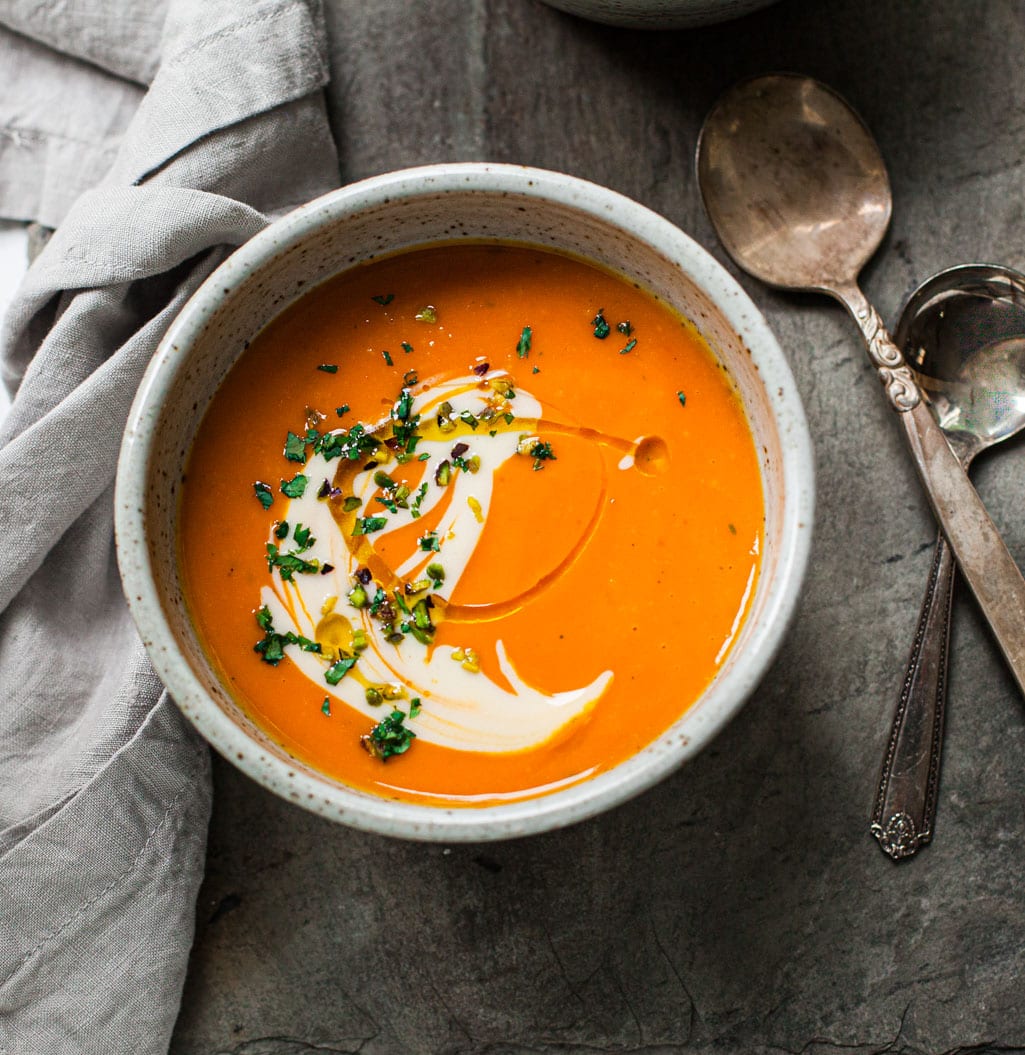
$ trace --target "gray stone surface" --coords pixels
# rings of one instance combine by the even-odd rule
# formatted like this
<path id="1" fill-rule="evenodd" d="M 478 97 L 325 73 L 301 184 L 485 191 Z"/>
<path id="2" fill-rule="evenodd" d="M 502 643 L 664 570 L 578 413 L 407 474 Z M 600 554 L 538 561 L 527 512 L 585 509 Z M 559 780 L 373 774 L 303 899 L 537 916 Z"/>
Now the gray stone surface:
<path id="1" fill-rule="evenodd" d="M 788 351 L 816 439 L 819 491 L 814 558 L 799 616 L 777 663 L 740 717 L 698 760 L 651 792 L 600 819 L 543 837 L 482 847 L 402 844 L 336 827 L 279 801 L 220 763 L 208 869 L 174 1055 L 296 1055 L 310 1051 L 397 1055 L 635 1052 L 878 1052 L 1025 1051 L 1025 1005 L 1020 978 L 1025 961 L 1025 710 L 969 600 L 957 601 L 949 721 L 936 841 L 914 861 L 897 867 L 880 854 L 867 829 L 878 765 L 930 558 L 933 526 L 852 325 L 825 299 L 774 294 L 741 276 Z M 913 286 L 943 265 L 980 259 L 1025 266 L 1025 7 L 1015 0 L 788 0 L 735 24 L 685 33 L 642 34 L 589 25 L 525 0 L 328 0 L 335 72 L 329 100 L 347 180 L 423 161 L 488 158 L 562 169 L 619 189 L 663 213 L 722 257 L 699 205 L 691 164 L 697 126 L 719 92 L 741 76 L 787 68 L 818 75 L 850 98 L 872 128 L 890 165 L 896 201 L 892 233 L 866 275 L 866 291 L 889 320 Z M 1016 556 L 1025 562 L 1025 445 L 1012 445 L 979 466 L 977 480 Z"/>

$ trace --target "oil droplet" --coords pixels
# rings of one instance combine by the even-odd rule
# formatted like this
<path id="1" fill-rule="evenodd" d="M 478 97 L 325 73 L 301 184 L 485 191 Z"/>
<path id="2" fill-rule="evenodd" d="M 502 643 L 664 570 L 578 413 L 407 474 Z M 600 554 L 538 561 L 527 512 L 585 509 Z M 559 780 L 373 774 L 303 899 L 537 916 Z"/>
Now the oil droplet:
<path id="1" fill-rule="evenodd" d="M 650 476 L 659 475 L 667 471 L 669 464 L 669 452 L 667 444 L 660 436 L 647 436 L 638 441 L 634 456 L 634 465 L 643 475 Z"/>

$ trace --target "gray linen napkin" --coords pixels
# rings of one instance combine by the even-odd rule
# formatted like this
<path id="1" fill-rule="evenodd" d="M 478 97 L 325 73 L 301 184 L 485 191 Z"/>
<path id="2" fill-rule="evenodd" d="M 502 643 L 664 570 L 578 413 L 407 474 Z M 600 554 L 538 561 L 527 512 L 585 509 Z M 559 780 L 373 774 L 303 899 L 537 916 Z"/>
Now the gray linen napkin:
<path id="1" fill-rule="evenodd" d="M 30 270 L 8 317 L 3 340 L 4 379 L 17 393 L 0 437 L 0 528 L 8 553 L 0 565 L 0 1054 L 166 1052 L 179 1003 L 203 864 L 210 799 L 208 754 L 153 675 L 123 603 L 113 548 L 113 480 L 120 437 L 134 392 L 159 339 L 182 304 L 224 257 L 276 214 L 333 187 L 339 175 L 325 112 L 326 49 L 318 0 L 174 0 L 129 8 L 120 0 L 89 0 L 59 5 L 10 0 L 0 8 L 0 64 L 6 82 L 0 101 L 0 215 L 56 225 L 56 233 Z"/>

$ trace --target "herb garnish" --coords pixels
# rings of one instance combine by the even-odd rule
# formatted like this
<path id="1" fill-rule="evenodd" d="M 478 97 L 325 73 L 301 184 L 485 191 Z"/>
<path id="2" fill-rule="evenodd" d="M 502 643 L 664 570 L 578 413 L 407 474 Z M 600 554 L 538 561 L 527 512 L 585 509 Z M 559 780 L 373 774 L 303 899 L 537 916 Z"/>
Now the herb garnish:
<path id="1" fill-rule="evenodd" d="M 308 482 L 308 478 L 300 473 L 288 481 L 282 480 L 280 485 L 280 489 L 283 494 L 288 497 L 294 499 L 303 497 Z"/>
<path id="2" fill-rule="evenodd" d="M 256 481 L 253 486 L 254 491 L 264 510 L 269 509 L 274 500 L 273 494 L 271 488 L 266 484 L 260 481 Z"/>
<path id="3" fill-rule="evenodd" d="M 325 671 L 324 676 L 326 682 L 333 686 L 337 685 L 351 668 L 357 663 L 357 657 L 353 656 L 346 656 L 337 660 Z"/>
<path id="4" fill-rule="evenodd" d="M 381 530 L 387 525 L 387 517 L 379 517 L 369 516 L 367 517 L 357 518 L 352 533 L 354 537 L 367 535 Z"/>
<path id="5" fill-rule="evenodd" d="M 603 340 L 610 334 L 610 327 L 604 316 L 604 309 L 600 308 L 592 320 L 593 332 L 594 337 Z"/>
<path id="6" fill-rule="evenodd" d="M 432 305 L 427 305 L 415 313 L 415 320 L 420 322 L 435 323 L 437 320 L 437 315 L 436 308 Z"/>
<path id="7" fill-rule="evenodd" d="M 290 431 L 287 434 L 286 442 L 283 453 L 286 459 L 303 464 L 306 460 L 306 440 L 302 437 Z"/>
<path id="8" fill-rule="evenodd" d="M 254 651 L 260 654 L 263 661 L 275 667 L 284 657 L 284 647 L 288 644 L 298 644 L 303 651 L 321 653 L 321 644 L 290 631 L 281 635 L 274 630 L 270 611 L 266 604 L 254 613 L 257 623 L 265 632 L 264 637 L 254 647 Z"/>
<path id="9" fill-rule="evenodd" d="M 388 350 L 382 351 L 382 356 L 384 360 L 389 367 L 393 366 L 393 360 Z"/>
<path id="10" fill-rule="evenodd" d="M 343 405 L 335 408 L 336 415 L 340 418 L 350 411 L 351 407 L 347 404 L 343 404 Z"/>
<path id="11" fill-rule="evenodd" d="M 372 300 L 382 306 L 386 306 L 394 300 L 394 294 L 390 293 L 385 295 L 376 295 L 371 297 Z"/>
<path id="12" fill-rule="evenodd" d="M 321 706 L 321 710 L 324 715 L 331 716 L 330 701 L 330 697 L 325 695 L 323 702 Z"/>
<path id="13" fill-rule="evenodd" d="M 403 350 L 406 354 L 411 354 L 414 350 L 413 346 L 407 341 L 402 341 L 401 346 Z"/>
<path id="14" fill-rule="evenodd" d="M 637 339 L 633 338 L 620 350 L 619 354 L 624 355 L 630 353 L 637 344 Z"/>
<path id="15" fill-rule="evenodd" d="M 630 336 L 633 331 L 632 324 L 628 320 L 617 323 L 617 330 L 625 336 Z"/>
<path id="16" fill-rule="evenodd" d="M 360 741 L 363 747 L 371 754 L 383 761 L 393 756 L 406 753 L 417 734 L 404 726 L 405 714 L 398 710 L 393 710 L 386 718 L 372 728 L 369 733 L 361 737 Z"/>
<path id="17" fill-rule="evenodd" d="M 437 533 L 438 532 L 430 531 L 418 539 L 419 549 L 424 552 L 440 552 L 440 544 Z"/>
<path id="18" fill-rule="evenodd" d="M 534 471 L 538 471 L 544 468 L 544 461 L 549 460 L 557 460 L 550 443 L 539 441 L 529 448 L 529 453 L 535 459 L 532 467 Z"/>
<path id="19" fill-rule="evenodd" d="M 516 351 L 519 358 L 523 358 L 527 356 L 531 349 L 532 343 L 532 330 L 530 326 L 524 326 L 516 347 Z"/>
<path id="20" fill-rule="evenodd" d="M 274 535 L 279 539 L 283 539 L 287 537 L 290 527 L 287 521 L 281 521 L 274 530 Z"/>
<path id="21" fill-rule="evenodd" d="M 681 407 L 685 407 L 686 403 L 686 395 L 681 391 L 677 391 L 676 395 Z"/>
<path id="22" fill-rule="evenodd" d="M 320 371 L 332 374 L 336 374 L 338 371 L 338 366 L 335 364 L 321 364 L 316 367 Z"/>
<path id="23" fill-rule="evenodd" d="M 308 561 L 300 556 L 298 551 L 282 554 L 278 546 L 272 543 L 266 543 L 268 570 L 278 569 L 282 580 L 287 582 L 292 580 L 295 573 L 311 574 L 320 571 L 320 562 L 316 559 Z"/>

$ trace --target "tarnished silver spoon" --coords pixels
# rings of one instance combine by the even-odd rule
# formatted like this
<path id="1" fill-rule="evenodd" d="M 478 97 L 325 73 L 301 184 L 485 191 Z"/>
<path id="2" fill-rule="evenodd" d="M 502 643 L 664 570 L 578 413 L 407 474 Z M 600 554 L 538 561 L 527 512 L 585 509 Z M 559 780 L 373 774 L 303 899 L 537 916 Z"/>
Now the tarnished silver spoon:
<path id="1" fill-rule="evenodd" d="M 706 118 L 698 143 L 697 172 L 704 203 L 723 245 L 742 269 L 778 288 L 828 293 L 842 303 L 856 322 L 912 454 L 913 461 L 937 519 L 1021 690 L 1025 694 L 1025 580 L 934 418 L 923 401 L 915 377 L 856 281 L 861 269 L 878 248 L 890 220 L 891 194 L 883 160 L 868 130 L 844 100 L 814 79 L 795 75 L 775 75 L 744 82 L 724 95 Z"/>
<path id="2" fill-rule="evenodd" d="M 940 272 L 923 283 L 907 301 L 895 333 L 895 342 L 911 365 L 945 436 L 966 471 L 978 454 L 1025 428 L 1025 274 L 996 265 L 963 265 Z M 937 800 L 945 710 L 949 632 L 955 570 L 951 551 L 940 533 L 883 763 L 870 829 L 883 851 L 895 861 L 910 856 L 932 838 Z"/>

